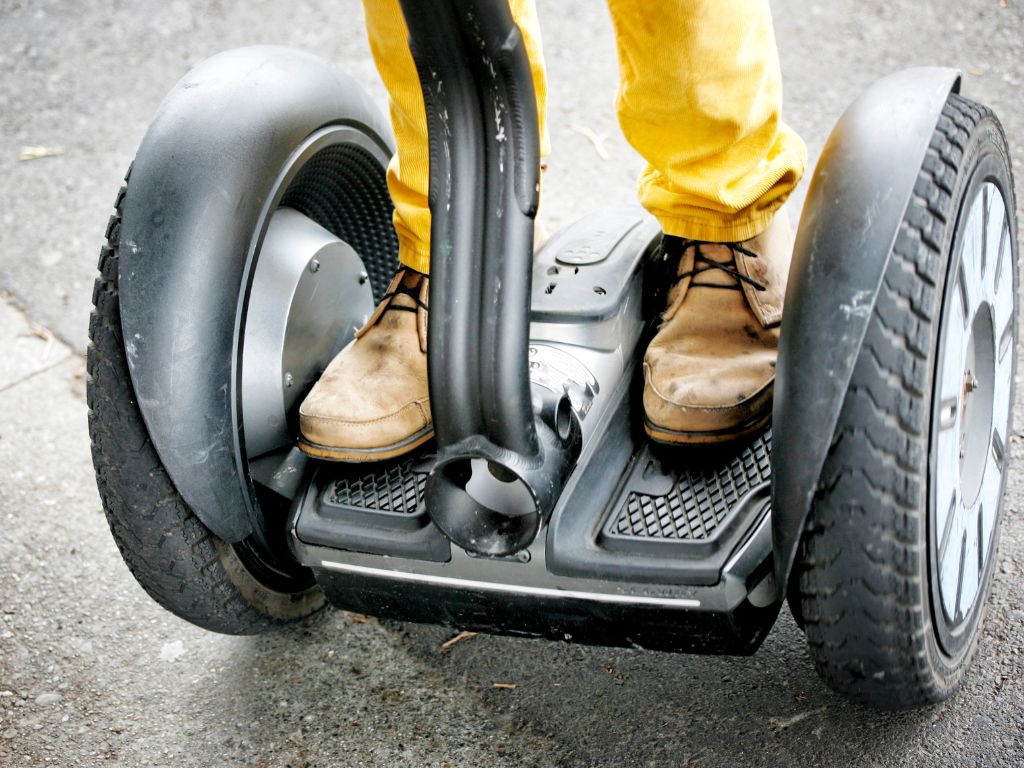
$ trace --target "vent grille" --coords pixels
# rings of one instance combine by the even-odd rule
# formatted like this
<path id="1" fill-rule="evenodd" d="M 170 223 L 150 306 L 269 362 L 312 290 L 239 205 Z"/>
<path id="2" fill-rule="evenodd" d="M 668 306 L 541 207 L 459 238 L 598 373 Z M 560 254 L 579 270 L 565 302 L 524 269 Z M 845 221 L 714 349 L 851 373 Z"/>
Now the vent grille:
<path id="1" fill-rule="evenodd" d="M 387 188 L 385 168 L 366 150 L 355 145 L 339 144 L 327 147 L 315 154 L 301 169 L 281 200 L 281 205 L 293 208 L 307 216 L 346 242 L 360 255 L 369 276 L 375 303 L 381 300 L 398 266 L 397 256 L 398 244 L 392 221 L 393 205 Z"/>

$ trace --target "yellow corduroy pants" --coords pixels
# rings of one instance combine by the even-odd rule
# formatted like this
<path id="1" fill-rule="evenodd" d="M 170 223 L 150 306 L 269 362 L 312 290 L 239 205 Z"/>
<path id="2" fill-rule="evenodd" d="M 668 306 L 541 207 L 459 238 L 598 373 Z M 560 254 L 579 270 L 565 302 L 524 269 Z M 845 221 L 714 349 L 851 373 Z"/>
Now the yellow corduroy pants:
<path id="1" fill-rule="evenodd" d="M 807 162 L 807 149 L 798 135 L 781 121 L 782 83 L 768 0 L 608 0 L 617 43 L 621 75 L 616 103 L 618 120 L 628 141 L 648 163 L 638 182 L 639 202 L 657 218 L 666 234 L 715 242 L 733 242 L 749 239 L 764 229 L 800 179 Z M 428 207 L 429 158 L 426 117 L 418 76 L 407 44 L 408 32 L 397 0 L 363 0 L 371 51 L 389 94 L 397 151 L 388 168 L 388 184 L 395 206 L 394 220 L 402 263 L 418 271 L 429 272 L 430 214 Z M 531 65 L 538 104 L 542 156 L 550 150 L 546 121 L 546 78 L 535 0 L 509 0 L 512 13 L 522 33 Z"/>

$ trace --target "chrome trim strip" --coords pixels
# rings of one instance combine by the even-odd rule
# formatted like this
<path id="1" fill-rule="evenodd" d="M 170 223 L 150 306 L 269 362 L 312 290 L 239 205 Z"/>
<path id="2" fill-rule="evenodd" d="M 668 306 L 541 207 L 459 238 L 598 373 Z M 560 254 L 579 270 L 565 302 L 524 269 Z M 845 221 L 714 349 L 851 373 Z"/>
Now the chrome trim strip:
<path id="1" fill-rule="evenodd" d="M 769 557 L 771 552 L 771 539 L 770 529 L 772 513 L 770 508 L 746 540 L 729 560 L 723 570 L 724 574 L 732 573 L 740 559 L 744 557 L 764 531 L 768 529 L 768 543 Z M 757 486 L 747 493 L 733 508 L 733 514 L 737 514 L 742 511 L 743 507 L 752 500 L 756 503 L 756 496 L 765 496 L 763 504 L 770 507 L 770 480 Z"/>
<path id="2" fill-rule="evenodd" d="M 669 608 L 699 608 L 701 604 L 700 600 L 688 598 L 668 598 L 620 595 L 498 583 L 424 574 L 419 574 L 340 563 L 323 560 L 320 565 L 326 569 L 335 571 L 387 578 L 395 580 L 428 584 L 439 586 L 546 597 L 577 599 L 601 603 L 632 605 L 645 605 Z"/>

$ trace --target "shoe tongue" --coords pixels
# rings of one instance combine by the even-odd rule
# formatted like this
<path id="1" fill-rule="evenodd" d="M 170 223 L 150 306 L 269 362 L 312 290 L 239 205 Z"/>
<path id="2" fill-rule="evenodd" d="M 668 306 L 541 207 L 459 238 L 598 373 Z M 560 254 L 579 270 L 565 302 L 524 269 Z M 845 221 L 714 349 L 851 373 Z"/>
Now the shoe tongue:
<path id="1" fill-rule="evenodd" d="M 395 306 L 412 307 L 417 307 L 416 297 L 421 293 L 421 286 L 426 276 L 411 270 L 406 270 L 402 276 L 402 280 L 394 289 L 395 295 L 390 299 L 390 303 Z"/>
<path id="2" fill-rule="evenodd" d="M 729 287 L 736 287 L 739 281 L 736 277 L 723 269 L 715 268 L 710 262 L 718 263 L 731 270 L 736 270 L 735 255 L 727 244 L 713 244 L 703 243 L 695 248 L 699 247 L 703 260 L 694 258 L 694 267 L 699 273 L 691 280 L 690 289 L 698 288 L 702 285 L 711 285 Z"/>
<path id="3" fill-rule="evenodd" d="M 407 268 L 403 275 L 401 285 L 408 288 L 417 289 L 425 277 L 425 275 Z"/>
<path id="4" fill-rule="evenodd" d="M 413 295 L 403 292 L 399 292 L 390 299 L 390 303 L 395 306 L 410 307 L 416 307 L 417 305 Z"/>
<path id="5" fill-rule="evenodd" d="M 681 276 L 669 292 L 667 306 L 662 315 L 662 323 L 671 321 L 685 302 L 690 290 L 711 286 L 735 287 L 738 281 L 733 275 L 712 266 L 704 259 L 735 269 L 735 259 L 730 247 L 723 244 L 700 243 L 699 248 L 703 259 L 696 259 L 697 244 L 692 244 L 685 248 L 680 257 L 677 274 Z"/>
<path id="6" fill-rule="evenodd" d="M 414 313 L 400 311 L 383 313 L 387 323 L 395 325 L 409 322 L 411 318 L 415 324 L 421 351 L 426 352 L 428 337 L 428 312 L 427 308 L 429 279 L 427 275 L 407 269 L 402 276 L 401 282 L 394 288 L 394 294 L 390 300 L 389 306 L 413 309 Z"/>

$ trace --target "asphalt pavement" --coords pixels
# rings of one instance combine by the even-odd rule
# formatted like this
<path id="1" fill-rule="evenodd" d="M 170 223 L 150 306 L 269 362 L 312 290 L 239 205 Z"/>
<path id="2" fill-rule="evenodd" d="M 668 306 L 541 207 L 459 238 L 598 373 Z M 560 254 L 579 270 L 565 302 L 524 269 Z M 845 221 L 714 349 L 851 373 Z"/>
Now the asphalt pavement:
<path id="1" fill-rule="evenodd" d="M 785 613 L 761 649 L 750 658 L 700 657 L 477 635 L 441 651 L 450 629 L 389 624 L 336 611 L 274 636 L 239 639 L 205 633 L 164 612 L 133 582 L 107 530 L 93 480 L 86 427 L 84 354 L 94 268 L 113 196 L 160 98 L 193 64 L 226 47 L 268 42 L 299 46 L 335 60 L 384 101 L 363 33 L 361 7 L 351 0 L 252 1 L 0 0 L 0 517 L 0 765 L 161 766 L 792 766 L 1016 766 L 1024 762 L 1024 612 L 1019 601 L 1024 573 L 1024 483 L 1021 434 L 1015 433 L 994 591 L 979 655 L 958 696 L 942 705 L 904 714 L 880 714 L 848 703 L 819 682 L 796 624 Z M 994 108 L 1007 129 L 1020 195 L 1024 158 L 1024 4 L 1021 0 L 784 2 L 773 3 L 786 86 L 786 119 L 804 135 L 815 158 L 842 109 L 872 80 L 903 66 L 938 63 L 963 70 L 963 93 Z M 555 149 L 545 181 L 542 215 L 550 230 L 597 206 L 630 201 L 640 161 L 616 128 L 613 105 L 617 67 L 607 10 L 596 0 L 538 0 L 551 79 L 551 131 Z M 789 209 L 795 221 L 805 184 Z M 1018 388 L 1017 424 L 1021 426 L 1022 388 Z"/>

